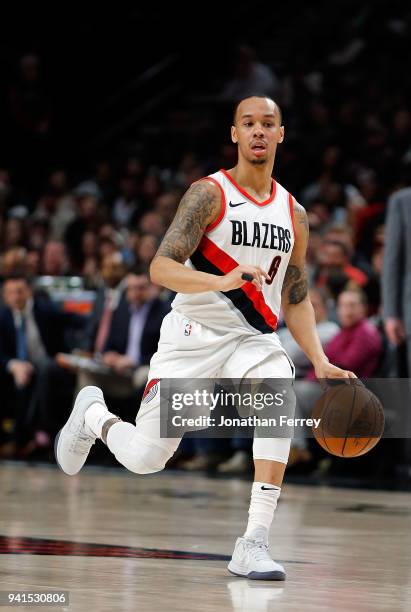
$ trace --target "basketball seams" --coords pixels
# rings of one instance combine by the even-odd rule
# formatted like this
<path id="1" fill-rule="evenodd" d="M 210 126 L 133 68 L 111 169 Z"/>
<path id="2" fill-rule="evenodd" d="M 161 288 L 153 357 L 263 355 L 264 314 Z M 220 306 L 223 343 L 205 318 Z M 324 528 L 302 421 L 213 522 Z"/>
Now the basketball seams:
<path id="1" fill-rule="evenodd" d="M 377 439 L 374 445 L 367 450 L 371 450 L 377 443 L 379 439 L 376 431 L 377 419 L 377 415 L 380 415 L 381 411 L 378 404 L 378 397 L 376 403 L 375 399 L 375 395 L 370 391 L 370 399 L 368 403 L 372 405 L 375 409 L 373 410 L 374 416 L 374 425 L 372 431 L 374 432 L 374 436 L 370 436 L 367 442 L 357 456 L 365 454 L 367 446 L 375 439 Z"/>
<path id="2" fill-rule="evenodd" d="M 361 455 L 365 453 L 365 450 L 370 443 L 373 439 L 373 436 L 369 436 L 368 440 L 362 449 L 357 455 Z M 374 421 L 373 425 L 372 432 L 375 432 L 376 420 L 377 413 L 374 409 Z M 373 396 L 370 396 L 369 402 L 367 403 L 366 407 L 367 409 L 368 404 L 374 405 L 374 400 Z"/>
<path id="3" fill-rule="evenodd" d="M 349 418 L 347 422 L 347 428 L 346 426 L 345 436 L 343 444 L 341 451 L 343 457 L 345 456 L 344 453 L 345 447 L 346 447 L 349 430 L 350 427 L 352 422 L 352 418 L 354 410 L 355 402 L 357 394 L 357 390 L 355 386 L 354 385 L 354 390 L 351 407 Z"/>
<path id="4" fill-rule="evenodd" d="M 322 413 L 326 415 L 326 421 L 322 428 L 323 436 L 323 440 L 326 447 L 329 452 L 332 452 L 327 443 L 327 439 L 325 436 L 325 428 L 328 422 L 328 417 L 329 419 L 330 414 L 327 415 L 327 410 L 330 405 L 331 401 L 335 399 L 335 395 L 336 395 L 338 391 L 338 387 L 337 386 L 333 393 L 331 393 L 329 399 L 328 397 L 328 402 L 324 407 Z M 328 413 L 330 412 L 329 410 Z"/>
<path id="5" fill-rule="evenodd" d="M 356 386 L 352 383 L 337 386 L 336 388 L 329 387 L 318 401 L 313 411 L 313 417 L 321 417 L 321 423 L 318 429 L 313 430 L 314 436 L 322 447 L 331 454 L 343 458 L 351 458 L 363 455 L 375 446 L 383 434 L 385 420 L 382 406 L 379 400 L 372 392 L 365 388 Z M 357 436 L 352 426 L 364 415 L 363 431 L 357 427 Z M 345 434 L 338 435 L 340 426 L 342 431 L 345 426 Z M 344 409 L 344 405 L 350 402 L 351 406 Z M 368 414 L 371 409 L 373 414 Z M 349 431 L 354 431 L 352 436 Z M 358 446 L 361 441 L 362 447 Z"/>

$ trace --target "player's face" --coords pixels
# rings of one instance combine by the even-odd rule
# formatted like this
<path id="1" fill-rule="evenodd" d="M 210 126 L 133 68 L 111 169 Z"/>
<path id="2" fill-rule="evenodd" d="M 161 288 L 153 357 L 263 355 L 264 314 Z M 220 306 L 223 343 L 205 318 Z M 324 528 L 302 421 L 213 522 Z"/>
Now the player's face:
<path id="1" fill-rule="evenodd" d="M 232 138 L 233 142 L 238 144 L 239 156 L 251 163 L 255 165 L 261 165 L 269 162 L 273 162 L 275 156 L 277 145 L 283 141 L 284 137 L 284 127 L 280 125 L 280 118 L 278 108 L 272 100 L 265 98 L 255 98 L 253 97 L 242 101 L 237 110 L 235 124 L 232 128 Z"/>

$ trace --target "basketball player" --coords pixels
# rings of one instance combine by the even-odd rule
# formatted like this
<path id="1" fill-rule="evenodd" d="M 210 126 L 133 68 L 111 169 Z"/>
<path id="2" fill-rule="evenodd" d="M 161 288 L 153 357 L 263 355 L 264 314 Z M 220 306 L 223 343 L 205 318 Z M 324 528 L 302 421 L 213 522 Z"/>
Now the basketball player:
<path id="1" fill-rule="evenodd" d="M 178 447 L 181 438 L 160 438 L 159 378 L 293 378 L 293 368 L 274 331 L 281 306 L 289 329 L 314 366 L 317 378 L 354 377 L 353 373 L 339 369 L 328 362 L 317 335 L 313 308 L 307 294 L 307 283 L 304 267 L 308 236 L 308 225 L 305 211 L 281 185 L 271 178 L 277 147 L 284 139 L 280 108 L 272 99 L 262 96 L 244 98 L 236 107 L 231 134 L 232 141 L 238 145 L 238 164 L 230 170 L 221 170 L 193 184 L 187 191 L 151 265 L 151 281 L 177 292 L 171 311 L 164 319 L 157 353 L 151 359 L 149 378 L 135 426 L 121 420 L 107 410 L 101 389 L 87 386 L 78 394 L 70 417 L 56 440 L 56 459 L 62 470 L 70 476 L 80 471 L 95 440 L 100 437 L 121 464 L 136 474 L 160 472 Z M 254 579 L 285 580 L 285 568 L 272 560 L 268 550 L 268 535 L 279 496 L 290 447 L 290 439 L 254 437 L 255 481 L 252 486 L 248 525 L 243 536 L 238 538 L 228 569 L 234 574 Z"/>

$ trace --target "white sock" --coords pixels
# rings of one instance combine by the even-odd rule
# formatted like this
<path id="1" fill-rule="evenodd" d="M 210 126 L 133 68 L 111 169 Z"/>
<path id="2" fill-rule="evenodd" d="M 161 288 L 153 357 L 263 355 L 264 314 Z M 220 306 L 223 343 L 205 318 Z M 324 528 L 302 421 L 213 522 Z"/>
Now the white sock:
<path id="1" fill-rule="evenodd" d="M 268 544 L 268 535 L 271 525 L 279 496 L 281 492 L 281 488 L 269 483 L 254 482 L 252 488 L 250 505 L 249 510 L 249 518 L 246 531 L 244 536 L 251 539 L 253 532 L 257 529 L 262 528 L 266 531 Z"/>
<path id="2" fill-rule="evenodd" d="M 100 438 L 101 436 L 102 428 L 104 424 L 108 419 L 114 418 L 117 416 L 111 413 L 110 413 L 106 406 L 99 402 L 95 402 L 86 410 L 85 415 L 85 422 L 87 426 L 92 432 L 95 435 Z"/>

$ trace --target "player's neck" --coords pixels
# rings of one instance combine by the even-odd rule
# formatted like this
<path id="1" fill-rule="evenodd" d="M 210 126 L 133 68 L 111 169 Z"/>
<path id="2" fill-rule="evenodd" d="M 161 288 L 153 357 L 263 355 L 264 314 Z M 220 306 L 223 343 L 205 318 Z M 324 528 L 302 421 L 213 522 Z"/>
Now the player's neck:
<path id="1" fill-rule="evenodd" d="M 270 164 L 259 165 L 254 166 L 250 164 L 242 164 L 240 161 L 234 168 L 229 171 L 234 180 L 243 188 L 247 191 L 252 192 L 259 198 L 264 199 L 268 197 L 271 192 L 272 186 L 272 174 L 273 166 Z"/>

